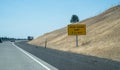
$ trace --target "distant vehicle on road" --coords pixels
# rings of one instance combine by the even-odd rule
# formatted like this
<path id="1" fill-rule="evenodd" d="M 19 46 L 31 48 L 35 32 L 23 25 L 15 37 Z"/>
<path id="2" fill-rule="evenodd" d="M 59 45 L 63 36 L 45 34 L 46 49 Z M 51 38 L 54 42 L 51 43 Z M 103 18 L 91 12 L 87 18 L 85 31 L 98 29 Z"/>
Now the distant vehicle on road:
<path id="1" fill-rule="evenodd" d="M 30 41 L 34 39 L 32 36 L 28 36 L 28 40 Z"/>
<path id="2" fill-rule="evenodd" d="M 0 39 L 0 43 L 2 43 L 2 39 Z"/>
<path id="3" fill-rule="evenodd" d="M 15 42 L 15 39 L 13 39 L 9 41 L 14 42 Z"/>

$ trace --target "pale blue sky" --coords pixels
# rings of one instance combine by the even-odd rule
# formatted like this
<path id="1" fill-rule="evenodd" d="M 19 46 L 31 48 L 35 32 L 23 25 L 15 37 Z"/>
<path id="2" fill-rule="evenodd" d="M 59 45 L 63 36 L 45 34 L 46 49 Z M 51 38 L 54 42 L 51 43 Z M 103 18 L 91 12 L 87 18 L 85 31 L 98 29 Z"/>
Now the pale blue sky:
<path id="1" fill-rule="evenodd" d="M 44 34 L 45 33 L 61 28 L 67 26 L 70 22 L 71 16 L 74 14 L 78 15 L 78 16 L 80 20 L 81 21 L 85 19 L 96 15 L 99 14 L 109 8 L 120 3 L 120 0 L 0 0 L 0 36 L 14 37 L 19 38 L 25 38 L 30 35 L 31 36 L 37 37 Z"/>

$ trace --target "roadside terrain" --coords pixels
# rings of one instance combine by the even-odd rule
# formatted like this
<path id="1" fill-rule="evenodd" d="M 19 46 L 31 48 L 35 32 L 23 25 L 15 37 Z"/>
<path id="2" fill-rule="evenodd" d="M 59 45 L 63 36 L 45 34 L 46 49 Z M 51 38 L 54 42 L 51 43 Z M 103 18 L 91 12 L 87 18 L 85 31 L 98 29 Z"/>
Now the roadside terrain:
<path id="1" fill-rule="evenodd" d="M 79 47 L 75 47 L 75 36 L 68 36 L 67 33 L 67 27 L 62 28 L 54 31 L 52 32 L 47 33 L 27 43 L 34 45 L 41 46 L 45 47 L 45 41 L 47 38 L 47 48 L 50 48 L 63 51 L 71 52 L 81 54 L 95 56 L 102 58 L 104 58 L 111 59 L 116 61 L 120 61 L 120 5 L 117 6 L 113 7 L 100 14 L 94 17 L 90 18 L 77 23 L 80 24 L 86 24 L 87 28 L 87 35 L 83 36 L 79 36 Z"/>
<path id="2" fill-rule="evenodd" d="M 60 70 L 120 70 L 120 62 L 113 61 L 106 59 L 89 56 L 84 56 L 86 55 L 72 53 L 60 51 L 52 49 L 46 48 L 41 47 L 28 44 L 25 42 L 16 42 L 15 44 L 21 48 L 35 56 L 40 59 L 48 63 L 56 68 Z"/>

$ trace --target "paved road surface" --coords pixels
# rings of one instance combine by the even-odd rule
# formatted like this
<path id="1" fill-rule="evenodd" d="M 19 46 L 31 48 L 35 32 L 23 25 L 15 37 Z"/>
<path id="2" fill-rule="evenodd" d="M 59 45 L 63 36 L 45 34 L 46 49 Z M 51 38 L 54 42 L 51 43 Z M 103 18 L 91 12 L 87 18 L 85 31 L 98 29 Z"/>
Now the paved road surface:
<path id="1" fill-rule="evenodd" d="M 9 42 L 2 42 L 4 43 L 0 43 L 0 70 L 58 70 L 47 63 L 36 57 L 29 53 L 28 53 L 25 51 L 14 45 L 13 43 Z"/>
<path id="2" fill-rule="evenodd" d="M 41 59 L 54 66 L 60 70 L 120 70 L 120 62 L 110 61 L 112 60 L 103 59 L 95 57 L 81 55 L 72 53 L 68 53 L 59 51 L 46 48 L 47 49 L 40 47 L 39 48 L 36 46 L 30 45 L 24 42 L 19 42 L 21 43 L 14 43 L 23 49 L 27 51 Z"/>

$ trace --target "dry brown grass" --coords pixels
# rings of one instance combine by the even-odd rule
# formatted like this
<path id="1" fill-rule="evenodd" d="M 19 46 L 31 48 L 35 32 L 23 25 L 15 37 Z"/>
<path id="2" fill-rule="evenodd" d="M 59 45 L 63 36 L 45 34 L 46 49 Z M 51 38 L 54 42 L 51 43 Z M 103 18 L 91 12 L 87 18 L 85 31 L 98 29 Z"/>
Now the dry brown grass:
<path id="1" fill-rule="evenodd" d="M 99 15 L 88 19 L 78 23 L 81 24 L 86 24 L 87 26 L 87 35 L 85 36 L 79 36 L 79 47 L 75 47 L 75 36 L 68 36 L 67 33 L 67 29 L 66 27 L 64 28 L 59 29 L 55 31 L 51 32 L 39 37 L 36 39 L 28 43 L 35 45 L 42 46 L 44 46 L 44 43 L 47 38 L 48 42 L 48 47 L 51 48 L 59 50 L 71 52 L 78 53 L 82 54 L 95 56 L 103 58 L 106 58 L 118 61 L 120 61 L 120 6 L 115 6 L 117 7 L 114 7 L 106 11 Z"/>

